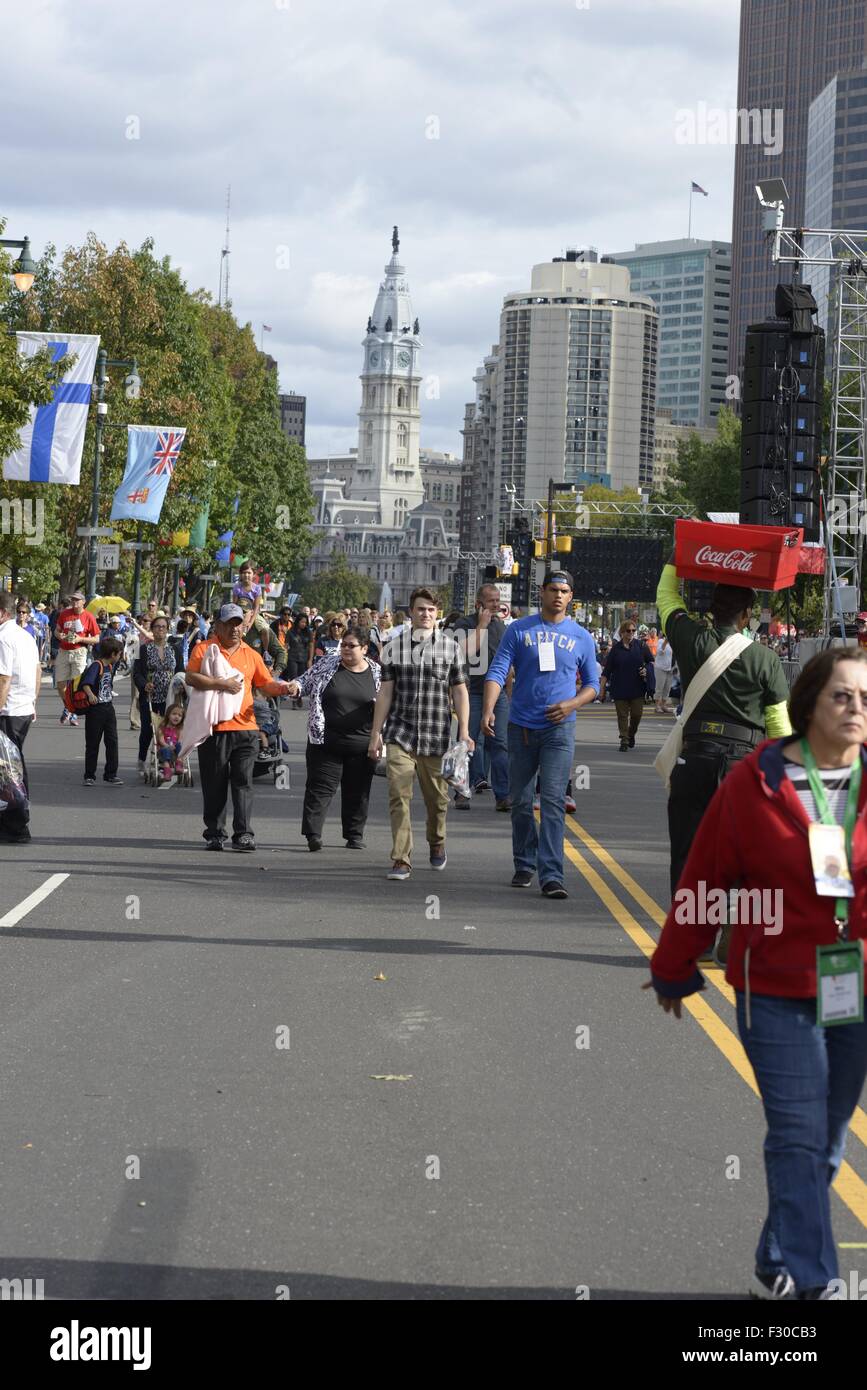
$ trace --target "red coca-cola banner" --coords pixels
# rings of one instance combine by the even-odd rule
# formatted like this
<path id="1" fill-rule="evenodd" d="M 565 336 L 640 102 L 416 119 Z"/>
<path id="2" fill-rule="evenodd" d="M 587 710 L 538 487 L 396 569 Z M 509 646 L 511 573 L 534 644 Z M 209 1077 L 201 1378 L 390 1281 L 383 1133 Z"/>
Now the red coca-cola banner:
<path id="1" fill-rule="evenodd" d="M 794 584 L 803 533 L 801 529 L 734 525 L 678 519 L 675 530 L 675 565 L 680 577 L 716 583 L 723 583 L 761 590 L 778 590 Z"/>

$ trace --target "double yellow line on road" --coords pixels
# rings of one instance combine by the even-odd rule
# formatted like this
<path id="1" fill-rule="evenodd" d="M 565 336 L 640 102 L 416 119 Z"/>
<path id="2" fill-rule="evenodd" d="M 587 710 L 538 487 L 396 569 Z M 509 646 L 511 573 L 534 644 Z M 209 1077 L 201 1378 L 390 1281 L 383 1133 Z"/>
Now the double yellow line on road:
<path id="1" fill-rule="evenodd" d="M 566 839 L 564 846 L 565 853 L 614 918 L 641 952 L 649 958 L 655 950 L 656 942 L 621 901 L 585 856 Z M 697 993 L 683 1000 L 683 1005 L 754 1093 L 759 1094 L 753 1071 L 739 1038 Z M 613 877 L 655 924 L 662 927 L 667 913 L 641 886 L 573 816 L 566 815 L 566 827 Z M 834 1185 L 835 1191 L 863 1225 L 867 1229 L 867 1185 L 847 1161 L 843 1161 Z M 731 1005 L 735 1005 L 735 994 L 718 969 L 704 971 L 707 978 Z M 867 1146 L 867 1115 L 858 1107 L 850 1123 L 850 1130 Z"/>

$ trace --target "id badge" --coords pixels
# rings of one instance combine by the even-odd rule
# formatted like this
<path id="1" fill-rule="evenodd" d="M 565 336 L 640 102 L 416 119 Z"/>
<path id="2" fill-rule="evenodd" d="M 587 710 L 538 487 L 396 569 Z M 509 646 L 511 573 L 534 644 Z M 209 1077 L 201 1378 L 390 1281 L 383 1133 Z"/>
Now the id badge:
<path id="1" fill-rule="evenodd" d="M 844 828 L 840 825 L 829 825 L 819 822 L 812 822 L 809 827 L 809 845 L 817 895 L 838 898 L 854 897 L 854 889 L 849 871 L 845 846 Z"/>
<path id="2" fill-rule="evenodd" d="M 863 940 L 817 947 L 817 1024 L 827 1026 L 864 1021 L 864 959 Z"/>
<path id="3" fill-rule="evenodd" d="M 553 641 L 549 640 L 545 640 L 538 643 L 538 647 L 539 667 L 540 671 L 552 671 L 556 670 L 555 654 Z"/>

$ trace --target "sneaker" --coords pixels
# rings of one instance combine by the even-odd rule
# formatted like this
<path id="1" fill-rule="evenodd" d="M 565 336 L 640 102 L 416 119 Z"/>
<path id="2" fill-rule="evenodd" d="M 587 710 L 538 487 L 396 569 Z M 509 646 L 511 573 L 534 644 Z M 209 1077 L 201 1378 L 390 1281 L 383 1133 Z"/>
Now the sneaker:
<path id="1" fill-rule="evenodd" d="M 799 1292 L 795 1296 L 798 1301 L 842 1301 L 845 1295 L 829 1286 L 821 1286 L 819 1287 L 810 1289 Z"/>
<path id="2" fill-rule="evenodd" d="M 629 736 L 628 743 L 628 747 L 631 749 L 635 747 L 635 734 Z"/>
<path id="3" fill-rule="evenodd" d="M 487 780 L 483 779 L 475 784 L 474 791 L 476 794 L 480 794 L 491 789 L 491 785 Z"/>
<path id="4" fill-rule="evenodd" d="M 60 724 L 65 725 L 69 722 L 70 718 L 70 714 L 68 710 L 64 709 L 64 710 L 60 717 Z"/>
<path id="5" fill-rule="evenodd" d="M 455 810 L 465 811 L 470 809 L 471 801 L 468 796 L 456 795 L 454 803 Z"/>
<path id="6" fill-rule="evenodd" d="M 79 723 L 78 716 L 74 714 L 70 714 L 68 721 L 69 725 L 73 727 L 78 727 Z"/>
<path id="7" fill-rule="evenodd" d="M 442 870 L 446 867 L 447 857 L 445 846 L 444 844 L 436 847 L 431 847 L 430 856 L 430 865 L 432 869 L 438 870 Z"/>
<path id="8" fill-rule="evenodd" d="M 233 849 L 239 852 L 254 852 L 256 847 L 254 838 L 252 834 L 246 833 L 236 838 L 233 837 L 231 843 Z"/>
<path id="9" fill-rule="evenodd" d="M 362 838 L 351 838 L 346 840 L 346 848 L 354 850 L 365 850 L 366 846 Z"/>
<path id="10" fill-rule="evenodd" d="M 531 886 L 534 874 L 528 870 L 516 870 L 511 881 L 511 886 L 517 888 L 523 888 Z"/>
<path id="11" fill-rule="evenodd" d="M 572 796 L 566 795 L 564 803 L 565 813 L 574 813 L 577 809 L 575 801 Z"/>
<path id="12" fill-rule="evenodd" d="M 410 866 L 400 861 L 395 861 L 391 869 L 387 875 L 387 879 L 403 881 L 410 878 L 411 870 Z"/>
<path id="13" fill-rule="evenodd" d="M 749 1292 L 750 1298 L 758 1300 L 789 1301 L 795 1298 L 795 1286 L 794 1281 L 787 1271 L 783 1271 L 775 1273 L 765 1273 L 755 1270 L 752 1277 Z"/>
<path id="14" fill-rule="evenodd" d="M 82 783 L 86 786 L 95 786 L 96 782 L 95 777 L 91 777 L 85 776 Z"/>
<path id="15" fill-rule="evenodd" d="M 549 882 L 541 886 L 541 893 L 548 898 L 555 899 L 565 899 L 569 896 L 567 891 L 562 883 L 553 882 Z"/>
<path id="16" fill-rule="evenodd" d="M 619 750 L 621 753 L 625 752 L 629 750 L 629 743 L 625 740 L 621 740 L 619 746 Z"/>
<path id="17" fill-rule="evenodd" d="M 320 851 L 322 848 L 322 843 L 321 839 L 315 836 L 307 836 L 309 851 L 314 852 Z"/>
<path id="18" fill-rule="evenodd" d="M 103 779 L 105 784 L 115 786 L 119 786 L 124 784 L 122 779 L 117 776 L 110 776 Z"/>
<path id="19" fill-rule="evenodd" d="M 206 850 L 210 851 L 221 852 L 223 849 L 223 842 L 221 838 L 216 837 L 206 839 L 205 844 Z"/>
<path id="20" fill-rule="evenodd" d="M 495 808 L 497 812 L 510 812 L 512 808 L 512 801 L 510 797 L 497 799 Z"/>

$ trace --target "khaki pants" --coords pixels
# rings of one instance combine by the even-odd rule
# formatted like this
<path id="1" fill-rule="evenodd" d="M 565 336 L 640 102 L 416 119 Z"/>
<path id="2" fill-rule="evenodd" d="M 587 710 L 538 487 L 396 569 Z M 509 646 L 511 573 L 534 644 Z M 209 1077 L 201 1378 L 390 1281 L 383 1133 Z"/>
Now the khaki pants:
<path id="1" fill-rule="evenodd" d="M 615 700 L 619 734 L 622 741 L 627 741 L 630 737 L 634 738 L 641 720 L 644 707 L 643 696 L 632 700 Z"/>
<path id="2" fill-rule="evenodd" d="M 448 786 L 440 771 L 442 758 L 438 755 L 422 756 L 411 754 L 395 743 L 388 743 L 387 748 L 387 773 L 390 817 L 393 840 L 392 859 L 411 865 L 413 841 L 411 823 L 411 804 L 414 780 L 417 775 L 427 812 L 427 839 L 430 846 L 443 844 L 445 839 L 448 798 Z"/>

